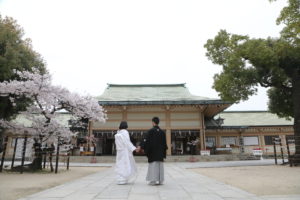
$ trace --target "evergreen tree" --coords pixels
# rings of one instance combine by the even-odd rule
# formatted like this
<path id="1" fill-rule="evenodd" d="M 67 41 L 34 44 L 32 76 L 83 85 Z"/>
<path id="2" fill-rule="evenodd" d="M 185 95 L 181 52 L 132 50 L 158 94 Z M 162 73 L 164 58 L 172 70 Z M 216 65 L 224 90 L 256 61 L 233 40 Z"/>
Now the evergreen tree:
<path id="1" fill-rule="evenodd" d="M 206 56 L 215 64 L 221 65 L 223 69 L 220 74 L 215 74 L 213 88 L 218 91 L 222 99 L 237 102 L 244 100 L 257 92 L 257 87 L 260 86 L 269 88 L 268 92 L 269 102 L 269 109 L 272 113 L 276 113 L 279 117 L 294 118 L 294 127 L 296 150 L 295 156 L 300 158 L 300 0 L 288 0 L 287 6 L 283 8 L 277 20 L 278 25 L 281 23 L 285 25 L 279 38 L 255 39 L 246 36 L 227 33 L 225 30 L 221 30 L 215 38 L 208 40 L 205 46 L 207 50 Z"/>
<path id="2" fill-rule="evenodd" d="M 17 79 L 18 77 L 15 75 L 14 70 L 23 71 L 33 71 L 34 68 L 38 70 L 43 73 L 46 71 L 44 62 L 41 56 L 36 52 L 32 48 L 30 39 L 23 39 L 24 31 L 17 23 L 14 19 L 7 17 L 3 18 L 0 14 L 0 82 Z M 10 119 L 17 113 L 21 110 L 24 110 L 30 103 L 29 99 L 24 98 L 20 98 L 15 102 L 17 106 L 13 106 L 8 97 L 0 91 L 0 119 Z"/>

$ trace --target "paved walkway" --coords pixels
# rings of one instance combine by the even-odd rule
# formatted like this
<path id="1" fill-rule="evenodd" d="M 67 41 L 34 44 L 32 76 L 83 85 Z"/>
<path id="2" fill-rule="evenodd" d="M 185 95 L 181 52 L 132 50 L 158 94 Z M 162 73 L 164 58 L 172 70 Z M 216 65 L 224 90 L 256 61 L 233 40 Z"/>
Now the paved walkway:
<path id="1" fill-rule="evenodd" d="M 141 162 L 138 166 L 139 172 L 133 183 L 126 185 L 116 185 L 114 172 L 112 168 L 76 180 L 35 194 L 28 197 L 19 199 L 20 200 L 96 200 L 111 199 L 150 200 L 179 199 L 228 200 L 293 200 L 300 199 L 300 195 L 280 196 L 272 196 L 258 197 L 255 195 L 229 185 L 222 183 L 210 178 L 191 171 L 186 169 L 189 164 L 175 163 L 165 163 L 165 178 L 166 180 L 164 185 L 158 186 L 151 186 L 147 185 L 145 180 L 147 169 L 147 164 Z"/>

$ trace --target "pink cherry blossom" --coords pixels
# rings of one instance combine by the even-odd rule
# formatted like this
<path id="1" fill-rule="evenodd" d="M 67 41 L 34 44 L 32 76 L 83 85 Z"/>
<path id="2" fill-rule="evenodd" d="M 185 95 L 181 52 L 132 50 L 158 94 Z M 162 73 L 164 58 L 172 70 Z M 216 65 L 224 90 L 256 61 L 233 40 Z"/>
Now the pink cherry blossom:
<path id="1" fill-rule="evenodd" d="M 66 141 L 71 140 L 69 139 L 77 133 L 71 132 L 68 126 L 60 122 L 59 113 L 66 110 L 70 115 L 72 120 L 86 119 L 101 122 L 106 122 L 106 114 L 104 110 L 92 96 L 83 96 L 79 94 L 71 92 L 64 87 L 51 85 L 51 75 L 47 73 L 42 75 L 36 71 L 32 72 L 24 71 L 23 72 L 17 71 L 15 72 L 20 78 L 20 80 L 5 81 L 0 83 L 0 94 L 9 96 L 10 101 L 14 104 L 16 99 L 22 97 L 26 97 L 32 100 L 33 103 L 27 107 L 26 111 L 18 113 L 23 117 L 30 122 L 30 125 L 25 125 L 14 120 L 10 121 L 0 120 L 0 126 L 8 129 L 17 134 L 26 134 L 39 139 L 44 142 L 52 142 L 57 141 L 58 136 Z"/>

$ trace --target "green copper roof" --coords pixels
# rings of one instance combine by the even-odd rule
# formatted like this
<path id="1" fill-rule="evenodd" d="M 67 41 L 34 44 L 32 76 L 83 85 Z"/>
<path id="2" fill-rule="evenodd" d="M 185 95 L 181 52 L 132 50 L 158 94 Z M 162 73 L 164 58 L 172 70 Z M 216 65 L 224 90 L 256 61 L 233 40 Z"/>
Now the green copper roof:
<path id="1" fill-rule="evenodd" d="M 143 104 L 197 104 L 205 104 L 212 103 L 210 104 L 219 103 L 229 103 L 219 100 L 221 99 L 215 99 L 193 95 L 189 91 L 184 84 L 136 84 L 132 85 L 124 84 L 126 85 L 112 84 L 108 84 L 108 86 L 102 95 L 97 98 L 101 105 L 110 105 Z"/>
<path id="2" fill-rule="evenodd" d="M 224 124 L 223 122 L 222 126 L 270 126 L 289 125 L 293 125 L 293 120 L 287 120 L 284 118 L 280 118 L 275 114 L 265 111 L 227 111 L 220 113 L 220 117 L 224 119 Z"/>

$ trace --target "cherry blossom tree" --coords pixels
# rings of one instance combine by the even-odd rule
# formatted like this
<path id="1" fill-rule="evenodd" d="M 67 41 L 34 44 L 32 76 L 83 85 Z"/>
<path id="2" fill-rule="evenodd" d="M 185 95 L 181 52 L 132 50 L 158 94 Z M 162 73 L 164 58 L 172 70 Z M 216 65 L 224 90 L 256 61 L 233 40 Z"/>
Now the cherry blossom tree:
<path id="1" fill-rule="evenodd" d="M 66 111 L 70 113 L 72 121 L 86 121 L 90 120 L 94 121 L 105 122 L 106 118 L 106 114 L 104 110 L 92 96 L 83 96 L 76 93 L 73 93 L 63 87 L 51 85 L 51 77 L 48 73 L 44 74 L 41 74 L 37 71 L 32 72 L 26 71 L 14 71 L 19 78 L 19 80 L 15 80 L 5 81 L 0 83 L 0 94 L 9 96 L 9 98 L 12 104 L 20 98 L 28 98 L 33 102 L 28 106 L 26 110 L 19 113 L 25 117 L 31 124 L 29 127 L 19 123 L 15 120 L 9 121 L 1 119 L 0 122 L 0 126 L 12 130 L 12 132 L 19 134 L 26 134 L 34 139 L 36 147 L 46 143 L 49 144 L 57 143 L 58 139 L 67 143 L 76 133 L 72 132 L 69 127 L 60 122 L 59 112 Z M 32 169 L 41 169 L 42 161 L 41 152 L 36 152 L 40 150 L 35 149 L 35 158 L 31 166 Z M 89 119 L 87 120 L 80 120 L 82 119 Z M 86 126 L 84 123 L 82 126 Z"/>

